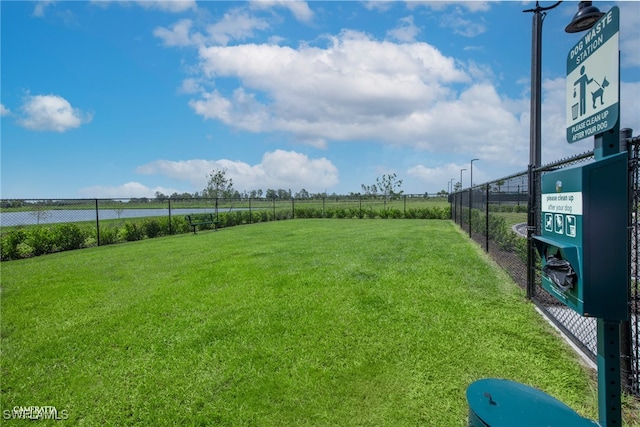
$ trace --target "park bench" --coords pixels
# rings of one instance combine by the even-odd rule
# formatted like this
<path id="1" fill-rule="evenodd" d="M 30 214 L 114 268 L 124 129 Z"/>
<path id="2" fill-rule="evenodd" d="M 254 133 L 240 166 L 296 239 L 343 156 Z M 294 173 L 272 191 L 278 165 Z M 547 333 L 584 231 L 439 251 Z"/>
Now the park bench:
<path id="1" fill-rule="evenodd" d="M 215 231 L 219 222 L 218 220 L 214 220 L 213 214 L 209 213 L 205 214 L 194 214 L 186 215 L 185 218 L 193 229 L 194 234 L 196 234 L 196 226 L 209 225 L 213 224 Z"/>

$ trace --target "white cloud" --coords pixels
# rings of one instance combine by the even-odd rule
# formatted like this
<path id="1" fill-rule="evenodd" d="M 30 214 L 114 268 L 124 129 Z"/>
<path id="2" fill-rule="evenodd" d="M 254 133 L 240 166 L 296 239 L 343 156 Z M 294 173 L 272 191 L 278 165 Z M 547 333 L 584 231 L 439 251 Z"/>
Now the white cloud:
<path id="1" fill-rule="evenodd" d="M 33 15 L 37 17 L 41 17 L 45 16 L 45 12 L 46 8 L 54 4 L 56 2 L 53 0 L 41 0 L 37 1 L 34 7 Z"/>
<path id="2" fill-rule="evenodd" d="M 237 78 L 241 86 L 228 95 L 217 91 L 203 93 L 199 99 L 192 99 L 190 104 L 196 113 L 206 118 L 218 120 L 241 129 L 253 131 L 282 131 L 290 133 L 298 140 L 316 143 L 326 140 L 374 139 L 398 143 L 423 144 L 430 130 L 426 128 L 405 127 L 416 124 L 416 118 L 430 114 L 456 98 L 451 85 L 468 82 L 471 76 L 451 58 L 446 57 L 431 45 L 424 43 L 397 44 L 373 40 L 364 34 L 352 31 L 346 31 L 330 39 L 328 48 L 302 46 L 297 49 L 284 46 L 247 44 L 232 46 L 213 46 L 200 49 L 202 77 L 214 82 L 217 77 Z M 420 143 L 414 137 L 422 134 Z"/>
<path id="3" fill-rule="evenodd" d="M 214 23 L 207 26 L 205 30 L 204 34 L 193 29 L 193 21 L 189 19 L 184 19 L 177 22 L 169 28 L 161 27 L 157 27 L 153 32 L 154 35 L 162 40 L 166 46 L 202 46 L 206 43 L 225 46 L 232 41 L 239 41 L 254 37 L 256 31 L 263 31 L 269 28 L 269 24 L 266 20 L 250 15 L 244 8 L 234 8 L 225 13 L 221 19 Z"/>
<path id="4" fill-rule="evenodd" d="M 201 85 L 198 79 L 192 78 L 188 78 L 183 81 L 181 86 L 179 89 L 179 93 L 192 94 L 196 94 L 204 90 Z"/>
<path id="5" fill-rule="evenodd" d="M 455 33 L 470 38 L 478 36 L 486 31 L 486 27 L 484 23 L 465 18 L 460 13 L 454 13 L 450 14 L 446 14 L 441 18 L 440 25 L 443 27 L 451 28 Z"/>
<path id="6" fill-rule="evenodd" d="M 135 2 L 142 7 L 148 9 L 155 9 L 167 12 L 174 13 L 179 13 L 190 10 L 193 10 L 197 8 L 196 1 L 194 0 L 139 0 Z"/>
<path id="7" fill-rule="evenodd" d="M 95 186 L 83 188 L 77 191 L 80 197 L 99 198 L 141 198 L 145 197 L 150 198 L 155 197 L 156 191 L 168 196 L 179 191 L 173 189 L 161 187 L 150 188 L 138 182 L 130 182 L 117 186 Z"/>
<path id="8" fill-rule="evenodd" d="M 145 9 L 159 10 L 164 12 L 175 13 L 180 13 L 191 10 L 197 9 L 196 0 L 131 0 L 133 1 L 125 0 L 91 0 L 92 4 L 105 7 L 113 3 L 120 5 L 128 6 L 130 3 L 136 4 Z"/>
<path id="9" fill-rule="evenodd" d="M 0 116 L 6 116 L 11 114 L 11 111 L 2 104 L 0 104 Z"/>
<path id="10" fill-rule="evenodd" d="M 388 31 L 387 34 L 392 38 L 397 40 L 401 42 L 411 42 L 415 41 L 416 37 L 420 33 L 420 29 L 414 24 L 413 16 L 408 16 L 401 19 L 397 27 Z"/>
<path id="11" fill-rule="evenodd" d="M 163 175 L 176 180 L 187 181 L 194 185 L 198 189 L 202 188 L 206 185 L 208 174 L 215 169 L 225 169 L 225 164 L 218 161 L 210 160 L 195 159 L 195 160 L 180 161 L 158 160 L 143 165 L 136 168 L 136 173 L 147 175 L 152 175 L 156 174 Z"/>
<path id="12" fill-rule="evenodd" d="M 389 10 L 396 2 L 393 0 L 385 1 L 387 0 L 364 0 L 363 5 L 366 9 L 371 10 L 375 10 L 379 12 L 385 12 Z"/>
<path id="13" fill-rule="evenodd" d="M 620 41 L 621 63 L 621 67 L 640 67 L 640 27 L 637 20 L 640 19 L 640 2 L 634 1 L 628 2 L 619 2 L 618 5 L 620 9 Z"/>
<path id="14" fill-rule="evenodd" d="M 192 25 L 192 21 L 189 19 L 183 19 L 174 24 L 170 30 L 163 27 L 158 27 L 154 30 L 153 34 L 157 37 L 163 40 L 166 46 L 187 46 L 193 44 L 195 40 L 192 40 L 190 32 Z"/>
<path id="15" fill-rule="evenodd" d="M 304 22 L 308 22 L 312 21 L 314 15 L 313 12 L 305 1 L 293 0 L 259 0 L 250 2 L 252 7 L 261 9 L 277 7 L 284 7 L 290 11 L 298 21 Z"/>
<path id="16" fill-rule="evenodd" d="M 254 96 L 240 88 L 234 91 L 231 101 L 226 99 L 217 92 L 208 93 L 204 93 L 202 99 L 198 100 L 192 100 L 189 104 L 197 114 L 199 114 L 208 119 L 213 119 L 218 120 L 228 125 L 237 127 L 254 132 L 259 132 L 268 128 L 267 124 L 268 120 L 266 108 L 255 100 Z"/>
<path id="17" fill-rule="evenodd" d="M 429 44 L 416 42 L 400 44 L 374 40 L 362 33 L 346 31 L 332 38 L 327 48 L 303 46 L 297 49 L 281 46 L 248 44 L 228 47 L 216 46 L 200 49 L 202 77 L 214 81 L 218 77 L 237 78 L 240 86 L 228 95 L 218 91 L 202 92 L 200 98 L 191 100 L 190 105 L 198 115 L 250 132 L 285 132 L 298 141 L 320 147 L 331 141 L 371 140 L 439 152 L 451 152 L 517 163 L 527 154 L 528 122 L 523 120 L 521 111 L 528 111 L 528 101 L 502 98 L 491 83 L 491 71 L 472 63 L 465 66 L 446 56 Z M 504 152 L 516 152 L 504 160 Z M 469 84 L 473 76 L 478 83 Z"/>
<path id="18" fill-rule="evenodd" d="M 67 100 L 57 95 L 27 95 L 21 108 L 21 116 L 18 121 L 20 125 L 30 130 L 64 132 L 70 129 L 76 128 L 92 120 L 92 113 L 83 113 L 80 109 L 73 108 Z"/>
<path id="19" fill-rule="evenodd" d="M 450 182 L 453 186 L 460 181 L 461 170 L 466 169 L 463 174 L 463 185 L 466 189 L 470 184 L 470 167 L 469 163 L 463 164 L 449 163 L 432 167 L 421 165 L 417 165 L 408 169 L 406 173 L 409 177 L 420 183 L 422 188 L 435 192 L 442 190 L 448 191 L 452 188 L 449 185 Z M 483 171 L 487 168 L 479 162 L 475 162 L 473 169 L 473 182 L 475 186 L 487 181 L 487 174 Z M 494 178 L 493 174 L 490 178 Z"/>
<path id="20" fill-rule="evenodd" d="M 460 172 L 461 167 L 458 165 L 450 164 L 430 168 L 423 165 L 419 165 L 412 167 L 407 170 L 408 175 L 427 182 L 443 182 L 448 180 L 450 176 Z"/>
<path id="21" fill-rule="evenodd" d="M 217 44 L 225 45 L 234 40 L 244 40 L 253 37 L 256 30 L 265 30 L 270 27 L 266 20 L 252 16 L 242 9 L 236 8 L 224 14 L 223 18 L 217 22 L 207 27 L 208 39 Z"/>
<path id="22" fill-rule="evenodd" d="M 638 135 L 640 131 L 640 82 L 629 83 L 622 81 L 621 86 L 620 111 L 621 111 L 621 128 L 630 128 L 634 130 L 634 135 Z"/>
<path id="23" fill-rule="evenodd" d="M 414 8 L 419 6 L 423 6 L 440 11 L 452 6 L 459 9 L 462 8 L 466 9 L 470 12 L 487 12 L 490 8 L 490 2 L 486 1 L 428 1 L 408 0 L 408 8 Z"/>
<path id="24" fill-rule="evenodd" d="M 314 192 L 319 192 L 338 183 L 338 170 L 331 162 L 325 158 L 312 159 L 304 154 L 292 151 L 277 150 L 263 154 L 261 163 L 252 166 L 244 162 L 224 159 L 216 160 L 207 160 L 199 159 L 180 161 L 158 160 L 141 166 L 136 169 L 137 173 L 147 175 L 160 174 L 176 180 L 188 181 L 193 185 L 194 191 L 200 191 L 207 186 L 208 175 L 214 170 L 226 170 L 226 176 L 233 180 L 234 188 L 240 191 L 271 188 L 276 189 L 282 188 L 287 189 L 294 186 Z"/>
<path id="25" fill-rule="evenodd" d="M 490 9 L 490 2 L 482 1 L 413 1 L 409 0 L 406 5 L 410 9 L 415 9 L 419 7 L 426 7 L 436 11 L 441 12 L 440 23 L 441 27 L 452 29 L 454 33 L 467 37 L 475 37 L 487 31 L 483 18 L 470 17 L 467 13 L 486 12 Z"/>

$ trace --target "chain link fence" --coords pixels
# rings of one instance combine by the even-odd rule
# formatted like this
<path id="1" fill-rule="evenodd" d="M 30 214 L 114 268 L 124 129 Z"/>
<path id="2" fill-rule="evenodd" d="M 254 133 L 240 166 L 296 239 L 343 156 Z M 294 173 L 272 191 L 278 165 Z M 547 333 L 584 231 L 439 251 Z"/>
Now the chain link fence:
<path id="1" fill-rule="evenodd" d="M 638 221 L 638 216 L 640 205 L 640 138 L 636 137 L 629 142 L 630 164 L 630 209 L 629 240 L 630 266 L 630 288 L 629 293 L 631 320 L 622 326 L 621 347 L 630 349 L 628 354 L 623 353 L 623 361 L 622 368 L 623 376 L 626 372 L 631 380 L 631 391 L 640 397 L 640 285 L 638 281 L 638 270 L 640 266 L 640 225 Z"/>
<path id="2" fill-rule="evenodd" d="M 597 355 L 597 332 L 596 319 L 581 316 L 554 298 L 541 286 L 540 261 L 535 249 L 527 243 L 529 232 L 540 234 L 541 221 L 539 209 L 541 178 L 545 173 L 594 161 L 593 151 L 543 166 L 455 192 L 449 196 L 452 218 L 475 241 L 507 272 L 518 285 L 527 290 L 528 297 L 595 363 Z M 630 201 L 629 215 L 630 279 L 629 299 L 630 303 L 630 321 L 623 324 L 621 338 L 621 367 L 623 382 L 630 393 L 640 396 L 640 286 L 637 279 L 638 264 L 640 260 L 640 232 L 637 221 L 640 202 L 640 143 L 636 136 L 629 145 Z M 530 214 L 535 227 L 532 231 L 528 226 Z M 531 189 L 535 189 L 534 194 L 529 194 Z"/>
<path id="3" fill-rule="evenodd" d="M 196 214 L 211 214 L 214 218 L 213 222 L 196 226 L 198 230 L 214 229 L 253 223 L 296 218 L 403 218 L 448 219 L 450 215 L 448 205 L 444 197 L 424 195 L 402 195 L 390 197 L 372 195 L 349 197 L 345 196 L 306 198 L 179 198 L 147 199 L 51 199 L 47 200 L 7 199 L 0 201 L 0 226 L 1 256 L 3 261 L 41 255 L 49 253 L 190 232 L 194 230 L 186 216 Z"/>

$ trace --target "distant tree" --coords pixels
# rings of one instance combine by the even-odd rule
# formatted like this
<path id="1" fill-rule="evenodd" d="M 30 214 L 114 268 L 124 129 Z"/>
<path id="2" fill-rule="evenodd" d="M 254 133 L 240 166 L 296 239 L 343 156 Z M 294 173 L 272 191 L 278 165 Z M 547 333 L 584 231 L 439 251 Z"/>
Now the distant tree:
<path id="1" fill-rule="evenodd" d="M 288 191 L 284 189 L 278 189 L 277 194 L 278 192 L 278 198 L 285 199 L 290 199 L 291 197 L 291 192 L 290 190 Z"/>
<path id="2" fill-rule="evenodd" d="M 25 201 L 21 199 L 4 199 L 0 202 L 0 206 L 3 208 L 15 208 L 25 206 Z"/>
<path id="3" fill-rule="evenodd" d="M 227 178 L 225 169 L 219 170 L 214 170 L 210 173 L 207 187 L 203 191 L 203 197 L 214 198 L 231 198 L 235 193 L 233 186 L 232 178 Z"/>
<path id="4" fill-rule="evenodd" d="M 310 196 L 307 190 L 303 189 L 301 189 L 295 196 L 296 198 L 305 199 L 310 197 Z"/>
<path id="5" fill-rule="evenodd" d="M 278 194 L 276 191 L 276 190 L 271 189 L 267 189 L 266 191 L 265 198 L 270 199 L 276 199 L 278 198 Z"/>
<path id="6" fill-rule="evenodd" d="M 142 203 L 150 203 L 151 201 L 152 200 L 146 197 L 142 197 L 140 198 L 133 198 L 130 200 L 131 202 Z"/>
<path id="7" fill-rule="evenodd" d="M 48 210 L 46 201 L 39 201 L 32 205 L 31 215 L 35 217 L 38 225 L 39 225 L 41 221 L 51 216 L 52 214 L 50 210 Z"/>
<path id="8" fill-rule="evenodd" d="M 499 180 L 495 182 L 495 190 L 497 191 L 498 195 L 498 206 L 502 205 L 501 204 L 501 199 L 500 195 L 501 191 L 501 187 L 505 185 L 505 181 L 503 180 Z"/>
<path id="9" fill-rule="evenodd" d="M 378 192 L 378 188 L 376 184 L 370 185 L 371 186 L 363 184 L 362 183 L 361 187 L 363 191 L 364 195 L 371 195 L 376 196 Z"/>
<path id="10" fill-rule="evenodd" d="M 376 184 L 381 193 L 384 195 L 387 200 L 394 196 L 403 194 L 401 188 L 403 180 L 398 179 L 396 172 L 392 174 L 384 174 L 376 179 Z"/>

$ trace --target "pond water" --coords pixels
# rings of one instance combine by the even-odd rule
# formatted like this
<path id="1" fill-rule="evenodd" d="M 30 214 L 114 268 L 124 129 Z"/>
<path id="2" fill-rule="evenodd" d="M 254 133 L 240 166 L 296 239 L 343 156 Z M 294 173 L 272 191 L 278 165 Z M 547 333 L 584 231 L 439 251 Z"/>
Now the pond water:
<path id="1" fill-rule="evenodd" d="M 64 223 L 86 221 L 96 221 L 96 210 L 90 209 L 83 210 L 78 208 L 77 210 L 50 210 L 34 211 L 12 212 L 0 212 L 0 226 L 11 226 Z M 148 217 L 165 216 L 169 216 L 169 209 L 159 209 L 98 209 L 98 219 L 103 220 Z M 215 209 L 211 208 L 206 208 L 184 209 L 171 209 L 171 216 L 182 216 L 194 213 L 215 213 Z M 231 209 L 232 212 L 246 209 Z M 231 210 L 225 209 L 218 212 L 227 212 Z"/>

